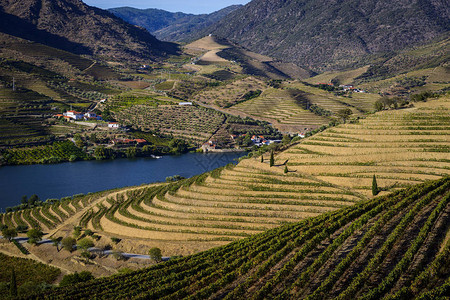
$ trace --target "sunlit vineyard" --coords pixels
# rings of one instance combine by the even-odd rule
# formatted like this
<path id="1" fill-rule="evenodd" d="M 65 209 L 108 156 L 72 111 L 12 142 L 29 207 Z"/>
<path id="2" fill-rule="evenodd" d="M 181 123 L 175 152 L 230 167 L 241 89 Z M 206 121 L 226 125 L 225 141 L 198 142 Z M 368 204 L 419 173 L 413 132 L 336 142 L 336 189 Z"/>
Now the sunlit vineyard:
<path id="1" fill-rule="evenodd" d="M 99 279 L 71 287 L 55 289 L 37 297 L 56 299 L 108 299 L 112 298 L 161 299 L 353 299 L 379 299 L 385 297 L 389 299 L 444 299 L 450 289 L 449 273 L 450 247 L 448 232 L 450 201 L 450 177 L 429 182 L 373 199 L 302 221 L 284 226 L 217 248 L 191 256 L 171 260 L 153 267 L 128 274 Z"/>
<path id="2" fill-rule="evenodd" d="M 381 112 L 360 120 L 358 123 L 341 125 L 324 131 L 281 153 L 277 158 L 282 161 L 289 159 L 288 165 L 290 169 L 304 174 L 308 174 L 326 182 L 348 188 L 367 196 L 371 195 L 372 176 L 376 174 L 381 191 L 391 190 L 431 179 L 437 179 L 450 173 L 450 163 L 449 159 L 450 145 L 450 100 L 446 97 L 424 103 L 416 103 L 416 108 Z"/>
<path id="3" fill-rule="evenodd" d="M 119 236 L 132 239 L 151 240 L 164 249 L 166 242 L 194 243 L 203 249 L 226 244 L 283 225 L 351 206 L 372 197 L 372 181 L 375 174 L 378 184 L 378 191 L 381 195 L 430 180 L 438 179 L 449 175 L 448 146 L 449 127 L 444 124 L 448 118 L 448 100 L 444 98 L 410 110 L 388 111 L 371 115 L 356 124 L 346 124 L 331 128 L 291 146 L 274 156 L 274 165 L 270 167 L 270 152 L 243 160 L 236 166 L 229 166 L 189 179 L 173 183 L 139 187 L 131 190 L 108 194 L 94 201 L 72 203 L 64 201 L 32 213 L 26 211 L 4 216 L 2 223 L 16 226 L 21 222 L 46 229 L 54 228 L 76 212 L 78 217 L 73 219 L 71 225 L 78 225 L 107 236 Z M 176 254 L 187 254 L 196 251 L 188 246 Z M 425 119 L 430 125 L 419 124 L 418 119 Z M 380 126 L 388 126 L 393 129 L 383 130 Z"/>

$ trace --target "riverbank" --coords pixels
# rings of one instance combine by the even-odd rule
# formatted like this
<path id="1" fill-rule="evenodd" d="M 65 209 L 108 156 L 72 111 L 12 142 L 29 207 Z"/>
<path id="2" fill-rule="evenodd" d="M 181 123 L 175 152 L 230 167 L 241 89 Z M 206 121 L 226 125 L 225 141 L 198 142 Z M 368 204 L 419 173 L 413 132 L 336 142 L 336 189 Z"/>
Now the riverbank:
<path id="1" fill-rule="evenodd" d="M 20 204 L 20 199 L 25 195 L 29 196 L 35 194 L 42 200 L 66 197 L 82 193 L 84 194 L 117 188 L 165 181 L 167 177 L 177 175 L 187 178 L 224 166 L 230 163 L 235 163 L 237 159 L 245 155 L 245 152 L 231 153 L 189 153 L 181 155 L 165 156 L 161 159 L 145 158 L 106 160 L 102 161 L 94 160 L 72 163 L 68 162 L 58 164 L 7 166 L 0 168 L 0 189 L 2 193 L 0 200 L 0 210 Z"/>

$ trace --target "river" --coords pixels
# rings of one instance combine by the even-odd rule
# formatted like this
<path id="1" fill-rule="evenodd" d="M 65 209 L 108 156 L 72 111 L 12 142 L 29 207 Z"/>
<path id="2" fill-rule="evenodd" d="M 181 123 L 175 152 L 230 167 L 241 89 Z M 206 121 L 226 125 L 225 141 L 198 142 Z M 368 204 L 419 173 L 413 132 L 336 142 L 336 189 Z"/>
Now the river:
<path id="1" fill-rule="evenodd" d="M 82 193 L 95 192 L 116 188 L 165 181 L 167 176 L 180 175 L 186 178 L 203 173 L 236 161 L 240 157 L 246 154 L 244 151 L 235 153 L 212 153 L 206 154 L 192 153 L 176 156 L 165 156 L 160 159 L 147 158 L 111 160 L 107 161 L 88 161 L 47 165 L 5 166 L 0 168 L 0 212 L 4 212 L 5 208 L 20 204 L 21 197 L 36 194 L 42 200 L 53 198 L 60 198 Z"/>

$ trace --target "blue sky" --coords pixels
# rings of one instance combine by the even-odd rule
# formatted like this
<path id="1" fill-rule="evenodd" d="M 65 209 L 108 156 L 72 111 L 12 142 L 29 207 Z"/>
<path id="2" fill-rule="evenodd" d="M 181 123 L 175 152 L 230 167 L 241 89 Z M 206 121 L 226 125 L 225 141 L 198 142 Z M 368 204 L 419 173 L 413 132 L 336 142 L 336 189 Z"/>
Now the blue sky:
<path id="1" fill-rule="evenodd" d="M 206 13 L 210 13 L 234 4 L 245 4 L 251 1 L 249 0 L 83 0 L 86 4 L 104 9 L 126 6 L 144 9 L 147 8 L 158 8 L 173 12 L 181 12 L 199 14 Z"/>

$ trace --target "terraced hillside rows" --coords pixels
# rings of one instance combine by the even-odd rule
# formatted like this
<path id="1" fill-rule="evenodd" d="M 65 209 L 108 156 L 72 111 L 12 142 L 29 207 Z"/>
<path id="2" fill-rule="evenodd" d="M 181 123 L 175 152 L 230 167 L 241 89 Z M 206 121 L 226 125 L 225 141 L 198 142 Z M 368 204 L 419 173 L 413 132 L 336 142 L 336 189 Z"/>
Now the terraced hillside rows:
<path id="1" fill-rule="evenodd" d="M 280 161 L 289 160 L 288 165 L 289 169 L 304 174 L 308 174 L 320 180 L 343 187 L 346 187 L 370 197 L 373 174 L 377 176 L 379 188 L 383 191 L 398 188 L 432 179 L 437 179 L 450 173 L 450 163 L 449 159 L 450 145 L 450 99 L 449 96 L 425 103 L 417 103 L 415 108 L 377 113 L 359 121 L 358 123 L 341 125 L 322 132 L 283 152 L 276 159 Z"/>
<path id="2" fill-rule="evenodd" d="M 302 108 L 289 91 L 278 89 L 267 89 L 261 96 L 239 104 L 232 107 L 234 110 L 241 111 L 256 118 L 272 121 L 275 127 L 282 131 L 297 132 L 301 132 L 305 130 L 305 128 L 316 128 L 329 123 L 329 119 L 323 116 L 319 116 L 308 110 Z"/>
<path id="3" fill-rule="evenodd" d="M 291 146 L 274 157 L 274 166 L 270 166 L 270 153 L 263 154 L 263 162 L 260 156 L 242 160 L 237 166 L 230 166 L 186 180 L 174 183 L 143 187 L 131 192 L 110 196 L 72 210 L 78 212 L 76 218 L 71 219 L 71 225 L 79 225 L 110 237 L 118 236 L 124 239 L 149 241 L 165 250 L 166 244 L 195 243 L 203 249 L 225 244 L 284 224 L 319 215 L 353 205 L 372 196 L 372 179 L 376 176 L 379 192 L 383 194 L 432 179 L 437 179 L 450 174 L 448 155 L 450 142 L 449 114 L 450 102 L 447 97 L 421 104 L 413 109 L 383 112 L 371 115 L 355 124 L 346 124 L 331 128 Z M 52 214 L 63 221 L 74 214 L 68 205 L 63 202 L 52 206 Z M 19 216 L 8 214 L 3 217 L 3 223 L 17 225 Z M 34 217 L 38 212 L 30 215 L 40 227 L 52 229 L 46 222 Z M 186 247 L 173 253 L 185 255 L 199 250 Z M 19 215 L 32 226 L 29 214 L 25 211 Z M 169 247 L 166 251 L 175 251 Z"/>
<path id="4" fill-rule="evenodd" d="M 222 86 L 209 90 L 203 91 L 195 95 L 194 98 L 196 100 L 208 104 L 212 104 L 216 105 L 220 107 L 229 107 L 237 103 L 245 100 L 245 95 L 249 92 L 254 91 L 263 90 L 267 87 L 265 83 L 261 80 L 251 76 L 246 78 L 236 80 L 226 85 Z"/>
<path id="5" fill-rule="evenodd" d="M 260 96 L 245 102 L 239 101 L 230 108 L 230 112 L 239 114 L 241 112 L 252 117 L 269 121 L 282 132 L 288 132 L 293 133 L 304 132 L 308 129 L 314 129 L 324 125 L 328 125 L 332 119 L 336 119 L 337 113 L 341 110 L 350 108 L 355 116 L 361 116 L 365 113 L 373 111 L 375 102 L 381 98 L 378 94 L 360 93 L 353 93 L 352 97 L 337 96 L 333 93 L 297 81 L 287 82 L 282 84 L 283 89 L 270 88 L 265 90 Z"/>
<path id="6" fill-rule="evenodd" d="M 31 229 L 34 228 L 42 230 L 46 233 L 52 232 L 53 231 L 66 223 L 66 221 L 78 213 L 84 213 L 84 211 L 90 209 L 100 199 L 106 195 L 108 195 L 115 191 L 107 191 L 86 195 L 82 195 L 71 197 L 65 197 L 60 200 L 56 199 L 51 199 L 41 206 L 21 210 L 2 214 L 0 214 L 0 224 L 8 226 L 10 228 L 15 228 L 20 225 L 24 225 Z"/>
<path id="7" fill-rule="evenodd" d="M 360 196 L 314 179 L 300 176 L 283 177 L 271 172 L 237 166 L 216 171 L 174 184 L 147 188 L 127 195 L 105 200 L 84 219 L 82 226 L 87 226 L 97 231 L 102 231 L 109 235 L 118 235 L 131 238 L 150 239 L 162 241 L 196 241 L 207 244 L 215 245 L 217 241 L 226 242 L 246 237 L 286 223 L 317 215 L 351 205 L 361 200 Z"/>
<path id="8" fill-rule="evenodd" d="M 137 127 L 144 131 L 148 130 L 153 131 L 157 130 L 165 134 L 171 134 L 176 137 L 184 138 L 195 143 L 203 143 L 222 125 L 224 118 L 221 114 L 211 110 L 195 106 L 180 106 L 176 105 L 153 107 L 145 105 L 136 105 L 122 110 L 116 114 L 116 118 L 125 124 Z"/>
<path id="9" fill-rule="evenodd" d="M 99 279 L 69 287 L 51 290 L 35 297 L 51 299 L 117 299 L 121 298 L 138 299 L 362 299 L 445 299 L 450 290 L 450 243 L 448 239 L 450 219 L 450 176 L 440 180 L 428 182 L 367 201 L 313 218 L 280 227 L 233 243 L 191 256 L 171 260 L 146 269 L 128 274 Z"/>

